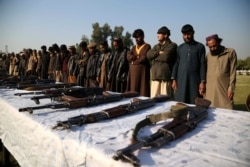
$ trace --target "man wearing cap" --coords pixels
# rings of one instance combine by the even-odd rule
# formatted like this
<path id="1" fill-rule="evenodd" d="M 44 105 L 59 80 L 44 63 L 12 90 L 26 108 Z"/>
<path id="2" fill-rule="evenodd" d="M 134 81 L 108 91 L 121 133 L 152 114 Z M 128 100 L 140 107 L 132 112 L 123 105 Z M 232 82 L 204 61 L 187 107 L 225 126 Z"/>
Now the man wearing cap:
<path id="1" fill-rule="evenodd" d="M 216 34 L 210 36 L 206 38 L 206 44 L 210 51 L 210 52 L 207 53 L 207 86 L 206 84 L 207 89 L 205 97 L 206 98 L 212 102 L 211 106 L 220 108 L 233 109 L 233 98 L 235 89 L 236 79 L 236 73 L 237 55 L 234 49 L 230 48 L 227 48 L 221 45 L 222 39 Z"/>
<path id="2" fill-rule="evenodd" d="M 131 91 L 135 91 L 140 92 L 138 93 L 142 96 L 150 97 L 150 65 L 148 60 L 147 59 L 147 52 L 152 48 L 149 44 L 144 41 L 144 31 L 141 29 L 136 29 L 133 34 L 133 36 L 135 39 L 136 43 L 128 53 L 127 58 L 128 61 L 130 65 L 129 67 L 128 82 L 127 90 Z"/>
<path id="3" fill-rule="evenodd" d="M 205 46 L 201 43 L 194 40 L 194 28 L 189 24 L 187 24 L 182 27 L 182 31 L 184 43 L 178 46 L 177 51 L 177 59 L 175 64 L 173 70 L 171 78 L 173 81 L 172 86 L 175 91 L 175 100 L 178 101 L 191 104 L 194 104 L 195 98 L 204 96 L 205 91 L 206 75 L 206 71 Z"/>
<path id="4" fill-rule="evenodd" d="M 165 25 L 158 30 L 157 35 L 157 36 L 159 43 L 155 45 L 152 49 L 148 51 L 147 56 L 148 59 L 151 63 L 151 97 L 154 97 L 161 94 L 172 96 L 171 79 L 171 75 L 172 69 L 176 59 L 176 56 L 177 44 L 171 41 L 169 37 L 170 35 L 170 31 Z"/>

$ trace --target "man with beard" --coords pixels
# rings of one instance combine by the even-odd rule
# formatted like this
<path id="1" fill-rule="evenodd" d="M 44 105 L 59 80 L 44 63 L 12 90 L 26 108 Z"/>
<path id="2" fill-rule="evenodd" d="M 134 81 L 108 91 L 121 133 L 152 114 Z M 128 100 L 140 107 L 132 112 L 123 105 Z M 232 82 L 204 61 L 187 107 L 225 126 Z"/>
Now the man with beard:
<path id="1" fill-rule="evenodd" d="M 86 73 L 87 80 L 86 81 L 86 87 L 97 87 L 99 86 L 97 74 L 97 69 L 99 69 L 100 68 L 98 62 L 100 57 L 100 53 L 97 47 L 96 43 L 92 42 L 88 45 L 89 55 L 89 56 L 86 69 L 87 70 Z"/>
<path id="2" fill-rule="evenodd" d="M 182 27 L 182 31 L 184 43 L 178 46 L 177 51 L 177 60 L 174 66 L 171 79 L 173 79 L 172 87 L 175 91 L 175 100 L 186 103 L 193 104 L 196 97 L 202 97 L 205 92 L 206 72 L 205 48 L 203 44 L 198 42 L 194 40 L 194 30 L 192 26 L 187 24 Z"/>
<path id="3" fill-rule="evenodd" d="M 233 99 L 236 81 L 236 73 L 237 55 L 234 49 L 228 48 L 225 47 L 221 45 L 222 39 L 216 34 L 210 36 L 206 38 L 206 44 L 210 50 L 211 51 L 207 53 L 207 91 L 205 97 L 206 98 L 212 102 L 210 106 L 221 108 L 233 109 Z"/>
<path id="4" fill-rule="evenodd" d="M 148 60 L 147 59 L 147 52 L 150 50 L 151 46 L 144 41 L 144 33 L 142 29 L 138 29 L 134 31 L 133 36 L 135 39 L 136 43 L 128 53 L 127 58 L 127 59 L 129 63 L 129 68 L 128 81 L 127 90 L 131 91 L 135 91 L 139 92 L 141 96 L 144 96 L 149 97 L 150 95 L 150 65 Z"/>
<path id="5" fill-rule="evenodd" d="M 98 66 L 99 68 L 97 70 L 97 80 L 99 84 L 99 87 L 103 88 L 107 91 L 111 90 L 111 86 L 109 81 L 108 83 L 108 75 L 111 68 L 112 64 L 113 57 L 107 41 L 106 40 L 102 42 L 101 42 L 99 46 L 101 52 L 102 52 L 98 61 Z"/>
<path id="6" fill-rule="evenodd" d="M 176 56 L 177 44 L 171 41 L 169 37 L 170 35 L 170 31 L 165 25 L 158 30 L 157 35 L 157 36 L 159 43 L 154 46 L 147 54 L 147 57 L 150 62 L 151 60 L 151 97 L 154 97 L 161 94 L 172 96 L 173 92 L 171 86 L 171 74 L 173 66 L 176 60 Z"/>

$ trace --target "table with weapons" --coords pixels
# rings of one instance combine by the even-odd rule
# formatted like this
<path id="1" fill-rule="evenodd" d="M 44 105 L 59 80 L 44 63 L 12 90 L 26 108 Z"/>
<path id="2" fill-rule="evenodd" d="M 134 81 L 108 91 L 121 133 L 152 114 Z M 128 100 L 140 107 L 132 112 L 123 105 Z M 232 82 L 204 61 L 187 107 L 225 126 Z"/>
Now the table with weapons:
<path id="1" fill-rule="evenodd" d="M 29 89 L 19 89 L 15 87 L 8 88 L 4 87 L 0 89 L 0 139 L 4 145 L 16 159 L 21 166 L 31 167 L 36 166 L 81 166 L 85 167 L 103 166 L 141 166 L 145 167 L 154 166 L 160 167 L 173 166 L 250 166 L 250 113 L 241 111 L 229 110 L 209 107 L 210 103 L 208 100 L 197 98 L 195 106 L 174 101 L 167 96 L 163 95 L 152 98 L 138 96 L 137 92 L 118 93 L 106 91 L 100 88 L 85 88 L 72 85 L 53 88 L 45 87 L 32 89 L 29 84 Z"/>

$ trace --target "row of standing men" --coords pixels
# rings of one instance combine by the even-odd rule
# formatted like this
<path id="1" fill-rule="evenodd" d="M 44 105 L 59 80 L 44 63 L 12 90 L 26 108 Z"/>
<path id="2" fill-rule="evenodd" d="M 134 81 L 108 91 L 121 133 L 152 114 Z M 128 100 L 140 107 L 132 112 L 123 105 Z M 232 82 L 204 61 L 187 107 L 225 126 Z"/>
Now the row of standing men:
<path id="1" fill-rule="evenodd" d="M 59 46 L 54 44 L 47 50 L 46 46 L 42 46 L 38 53 L 32 54 L 27 58 L 27 65 L 22 65 L 21 60 L 25 54 L 20 54 L 21 58 L 19 64 L 19 75 L 38 75 L 43 79 L 54 79 L 58 82 L 69 83 L 76 83 L 81 86 L 88 87 L 98 86 L 108 90 L 117 92 L 134 91 L 139 92 L 141 96 L 152 97 L 162 94 L 168 95 L 177 101 L 193 104 L 196 97 L 203 97 L 208 99 L 212 102 L 211 106 L 232 109 L 233 107 L 233 98 L 236 80 L 236 70 L 237 56 L 234 49 L 227 48 L 221 45 L 222 39 L 217 35 L 212 35 L 206 38 L 206 44 L 210 50 L 206 56 L 205 46 L 194 39 L 194 30 L 191 24 L 185 24 L 181 30 L 183 37 L 184 43 L 178 46 L 169 38 L 171 34 L 169 29 L 165 26 L 158 29 L 157 33 L 158 43 L 152 47 L 144 41 L 144 33 L 142 29 L 137 29 L 132 33 L 136 43 L 131 49 L 124 47 L 122 39 L 118 37 L 112 40 L 113 52 L 110 48 L 107 41 L 101 42 L 98 51 L 96 43 L 80 42 L 81 53 L 77 54 L 75 46 L 69 46 L 68 48 L 64 45 Z"/>

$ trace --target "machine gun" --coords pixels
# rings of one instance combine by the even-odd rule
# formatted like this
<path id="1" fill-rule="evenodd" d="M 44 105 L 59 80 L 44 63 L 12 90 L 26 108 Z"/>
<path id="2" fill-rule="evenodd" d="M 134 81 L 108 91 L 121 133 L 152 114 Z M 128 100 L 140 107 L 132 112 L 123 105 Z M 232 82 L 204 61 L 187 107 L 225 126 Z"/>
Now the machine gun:
<path id="1" fill-rule="evenodd" d="M 31 97 L 31 101 L 32 99 L 36 104 L 40 104 L 40 99 L 44 99 L 51 98 L 51 99 L 58 98 L 65 95 L 72 96 L 78 98 L 88 97 L 89 96 L 102 95 L 104 91 L 104 89 L 99 87 L 89 87 L 87 88 L 79 86 L 72 86 L 74 87 L 64 88 L 58 88 L 46 89 L 39 91 L 27 92 L 21 93 L 17 93 L 13 95 L 19 96 L 26 95 L 39 95 L 39 96 L 35 96 Z M 38 94 L 42 94 L 44 95 L 40 95 Z"/>
<path id="2" fill-rule="evenodd" d="M 89 97 L 81 98 L 77 98 L 70 96 L 62 96 L 62 100 L 63 98 L 64 102 L 57 103 L 53 103 L 45 105 L 32 107 L 21 108 L 20 107 L 19 112 L 24 112 L 26 111 L 30 113 L 33 113 L 33 110 L 37 110 L 47 108 L 55 109 L 66 108 L 72 109 L 77 108 L 85 107 L 90 106 L 94 106 L 100 104 L 108 103 L 118 101 L 122 99 L 123 98 L 135 97 L 139 95 L 138 92 L 134 92 L 130 91 L 132 92 L 127 92 L 120 94 L 113 94 L 111 95 L 107 93 L 103 94 L 105 95 L 100 95 Z"/>
<path id="3" fill-rule="evenodd" d="M 103 120 L 110 119 L 135 112 L 149 107 L 154 106 L 156 102 L 162 102 L 170 100 L 170 97 L 165 95 L 161 95 L 155 97 L 151 99 L 140 99 L 136 98 L 132 99 L 131 103 L 126 104 L 122 105 L 118 105 L 118 106 L 107 109 L 97 112 L 89 114 L 72 117 L 64 121 L 58 121 L 57 124 L 51 129 L 71 129 L 73 125 L 74 126 L 80 126 L 84 124 L 97 122 Z"/>
<path id="4" fill-rule="evenodd" d="M 159 147 L 168 142 L 180 137 L 189 131 L 195 128 L 198 123 L 207 117 L 208 113 L 207 110 L 211 102 L 207 100 L 203 99 L 197 99 L 196 102 L 196 106 L 194 107 L 182 106 L 181 105 L 180 110 L 186 109 L 187 113 L 184 118 L 182 114 L 182 116 L 174 117 L 173 121 L 161 127 L 158 131 L 154 133 L 149 136 L 147 136 L 136 142 L 124 148 L 117 151 L 113 157 L 114 160 L 120 160 L 120 159 L 126 162 L 128 162 L 134 165 L 135 166 L 140 166 L 139 161 L 139 159 L 132 153 L 135 151 L 142 148 L 143 147 Z M 198 103 L 202 103 L 202 105 L 197 104 Z"/>

